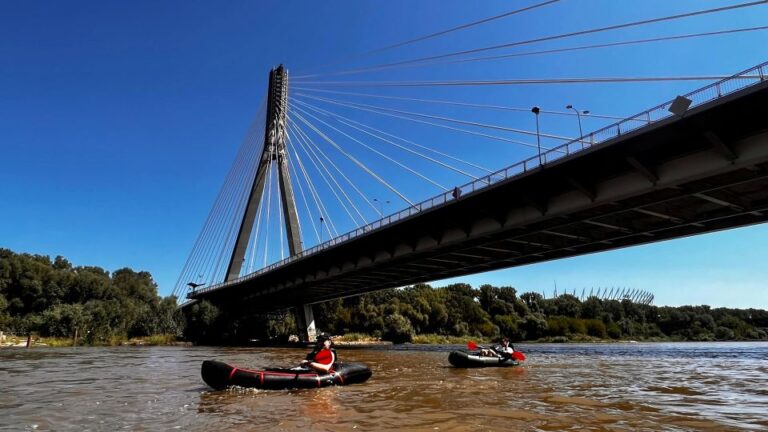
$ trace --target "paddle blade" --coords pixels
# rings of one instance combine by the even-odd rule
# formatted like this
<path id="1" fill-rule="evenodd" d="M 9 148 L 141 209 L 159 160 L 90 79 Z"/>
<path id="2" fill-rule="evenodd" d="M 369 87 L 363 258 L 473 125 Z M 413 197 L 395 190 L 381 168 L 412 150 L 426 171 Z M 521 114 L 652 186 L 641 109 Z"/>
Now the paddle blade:
<path id="1" fill-rule="evenodd" d="M 478 345 L 473 341 L 469 341 L 467 344 L 468 349 L 470 350 L 474 350 L 478 349 Z"/>
<path id="2" fill-rule="evenodd" d="M 516 360 L 520 361 L 524 361 L 526 358 L 524 354 L 523 353 L 518 351 L 514 351 L 512 354 L 512 357 Z"/>

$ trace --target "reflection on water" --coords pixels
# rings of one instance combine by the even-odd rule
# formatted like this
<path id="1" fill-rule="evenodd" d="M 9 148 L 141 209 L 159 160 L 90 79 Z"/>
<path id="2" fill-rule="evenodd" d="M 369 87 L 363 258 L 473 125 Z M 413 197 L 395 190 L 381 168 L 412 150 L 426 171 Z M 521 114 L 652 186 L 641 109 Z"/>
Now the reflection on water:
<path id="1" fill-rule="evenodd" d="M 522 368 L 455 369 L 447 363 L 448 346 L 400 346 L 388 349 L 339 349 L 342 359 L 367 363 L 375 373 L 368 382 L 358 385 L 317 389 L 271 391 L 242 389 L 211 392 L 200 379 L 201 361 L 213 358 L 251 368 L 295 365 L 307 352 L 297 349 L 138 347 L 108 348 L 0 349 L 0 430 L 174 430 L 380 430 L 384 429 L 457 431 L 472 430 L 719 430 L 767 430 L 768 422 L 768 343 L 714 343 L 700 344 L 520 345 L 529 358 Z"/>

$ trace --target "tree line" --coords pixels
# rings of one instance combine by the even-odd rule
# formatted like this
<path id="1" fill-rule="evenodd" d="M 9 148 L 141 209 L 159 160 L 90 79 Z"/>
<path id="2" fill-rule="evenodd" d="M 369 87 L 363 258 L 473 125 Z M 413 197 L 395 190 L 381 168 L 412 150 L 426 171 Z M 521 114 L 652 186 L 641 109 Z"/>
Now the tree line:
<path id="1" fill-rule="evenodd" d="M 422 284 L 400 289 L 389 290 L 326 303 L 319 307 L 320 321 L 325 323 L 332 332 L 359 331 L 402 342 L 411 340 L 417 334 L 433 334 L 493 338 L 505 335 L 515 340 L 550 340 L 555 341 L 609 339 L 663 340 L 682 340 L 691 341 L 768 339 L 768 311 L 752 309 L 745 310 L 696 306 L 668 307 L 639 304 L 628 300 L 605 300 L 593 296 L 582 301 L 575 296 L 567 294 L 548 299 L 537 293 L 524 293 L 518 296 L 516 288 L 483 285 L 476 289 L 467 284 L 453 284 L 438 289 Z"/>
<path id="2" fill-rule="evenodd" d="M 656 341 L 768 340 L 768 310 L 713 308 L 707 306 L 664 307 L 635 303 L 629 300 L 607 300 L 592 296 L 583 301 L 568 293 L 550 299 L 531 292 L 518 295 L 516 288 L 483 285 L 476 289 L 467 284 L 460 283 L 437 288 L 422 284 L 330 301 L 314 306 L 315 322 L 320 329 L 337 334 L 360 333 L 399 343 L 412 341 L 418 335 L 428 335 L 493 339 L 505 335 L 517 341 L 586 341 L 626 339 Z M 213 337 L 236 340 L 246 334 L 243 329 L 262 329 L 259 337 L 274 338 L 286 337 L 295 330 L 291 314 L 278 314 L 272 317 L 228 318 L 210 304 L 204 302 L 194 306 L 191 315 L 197 324 L 186 333 L 191 337 L 200 340 Z"/>
<path id="3" fill-rule="evenodd" d="M 59 255 L 53 261 L 47 256 L 15 253 L 7 249 L 0 249 L 0 330 L 17 335 L 34 334 L 47 337 L 78 338 L 82 343 L 95 344 L 113 344 L 125 339 L 160 334 L 182 335 L 183 319 L 177 311 L 177 303 L 174 297 L 161 298 L 157 292 L 157 286 L 150 273 L 143 271 L 137 272 L 129 268 L 120 269 L 111 273 L 99 267 L 75 266 Z"/>
<path id="4" fill-rule="evenodd" d="M 359 333 L 399 343 L 412 341 L 418 335 L 494 339 L 504 334 L 517 341 L 583 341 L 612 339 L 701 341 L 724 340 L 768 340 L 768 310 L 713 308 L 707 306 L 668 307 L 639 304 L 628 300 L 607 300 L 592 296 L 584 300 L 568 294 L 550 298 L 529 292 L 518 295 L 516 288 L 483 285 L 478 288 L 459 283 L 437 288 L 422 284 L 325 302 L 314 307 L 316 323 L 320 329 L 337 334 Z M 160 334 L 172 335 L 199 343 L 240 343 L 252 339 L 286 340 L 297 331 L 292 314 L 287 311 L 244 317 L 230 317 L 208 302 L 200 302 L 180 313 L 175 296 L 160 297 L 151 273 L 124 268 L 110 273 L 98 267 L 74 266 L 60 255 L 52 260 L 46 256 L 14 253 L 0 248 L 0 330 L 19 335 L 33 333 L 45 336 L 68 338 L 77 335 L 86 343 L 108 344 L 117 340 Z"/>

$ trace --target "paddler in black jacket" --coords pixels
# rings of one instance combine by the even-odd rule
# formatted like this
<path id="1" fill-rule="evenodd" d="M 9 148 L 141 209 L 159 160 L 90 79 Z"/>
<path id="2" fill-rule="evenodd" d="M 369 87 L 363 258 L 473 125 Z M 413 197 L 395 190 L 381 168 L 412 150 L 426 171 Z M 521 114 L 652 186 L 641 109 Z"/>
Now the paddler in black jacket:
<path id="1" fill-rule="evenodd" d="M 504 360 L 511 359 L 514 352 L 514 347 L 510 343 L 510 339 L 506 336 L 502 338 L 500 343 L 491 347 L 490 349 L 485 350 L 481 351 L 484 356 L 496 356 Z"/>

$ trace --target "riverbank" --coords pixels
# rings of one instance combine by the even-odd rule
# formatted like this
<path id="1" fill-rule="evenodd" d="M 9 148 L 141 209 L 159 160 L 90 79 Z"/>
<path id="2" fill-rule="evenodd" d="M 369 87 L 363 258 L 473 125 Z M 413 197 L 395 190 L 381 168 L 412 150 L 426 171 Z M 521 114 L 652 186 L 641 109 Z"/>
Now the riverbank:
<path id="1" fill-rule="evenodd" d="M 90 346 L 108 347 L 125 346 L 195 346 L 192 342 L 180 340 L 172 335 L 153 335 L 148 337 L 134 338 L 113 337 L 108 340 L 91 343 L 87 343 L 82 340 L 75 341 L 71 338 L 58 338 L 33 336 L 30 341 L 30 347 L 57 347 Z M 575 335 L 575 337 L 558 336 L 531 340 L 512 341 L 516 343 L 537 344 L 612 344 L 649 343 L 700 342 L 746 342 L 741 340 L 703 341 L 690 341 L 669 338 L 605 339 L 582 335 Z M 480 345 L 491 345 L 499 341 L 494 338 L 463 336 L 453 336 L 430 334 L 414 335 L 411 341 L 405 344 L 420 345 L 465 345 L 470 341 Z M 334 335 L 333 340 L 335 345 L 340 348 L 359 348 L 397 345 L 391 341 L 383 340 L 379 337 L 358 333 L 350 333 L 343 335 Z M 5 335 L 0 344 L 0 348 L 22 348 L 27 347 L 27 337 L 22 337 Z M 277 343 L 265 341 L 259 343 L 246 345 L 274 347 L 286 345 L 285 343 Z M 293 347 L 298 342 L 294 342 L 286 344 Z"/>
<path id="2" fill-rule="evenodd" d="M 603 338 L 578 334 L 567 336 L 554 336 L 531 340 L 517 340 L 512 343 L 537 344 L 610 344 L 647 343 L 707 342 L 748 342 L 765 341 L 760 339 L 752 340 L 742 340 L 738 339 L 726 340 L 688 340 L 681 338 L 662 338 L 658 337 L 644 338 L 625 338 L 621 339 Z M 432 334 L 422 334 L 413 336 L 412 340 L 408 343 L 416 345 L 463 345 L 471 341 L 481 345 L 487 345 L 499 342 L 498 338 L 475 337 L 469 336 L 452 336 Z M 339 346 L 359 344 L 393 344 L 389 341 L 383 341 L 379 338 L 359 333 L 354 333 L 350 341 L 346 336 L 334 336 L 334 342 Z"/>
<path id="3" fill-rule="evenodd" d="M 23 348 L 28 346 L 32 348 L 37 347 L 61 347 L 84 346 L 101 346 L 105 347 L 124 346 L 192 346 L 192 342 L 180 341 L 174 336 L 170 335 L 154 335 L 145 337 L 128 339 L 119 337 L 114 337 L 104 341 L 100 341 L 93 343 L 87 343 L 82 340 L 75 341 L 73 338 L 60 338 L 32 336 L 28 342 L 27 337 L 10 336 L 6 335 L 4 339 L 0 344 L 0 348 Z"/>

